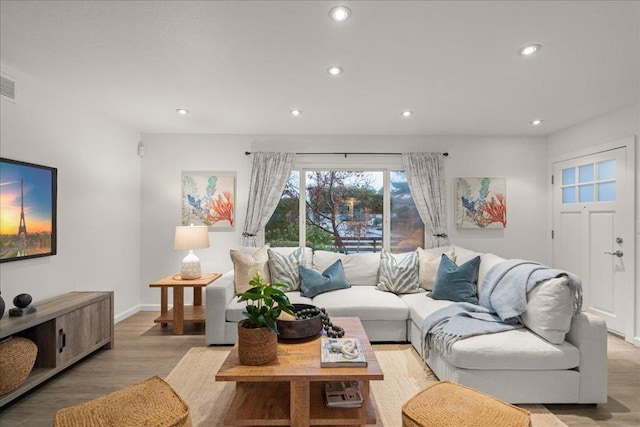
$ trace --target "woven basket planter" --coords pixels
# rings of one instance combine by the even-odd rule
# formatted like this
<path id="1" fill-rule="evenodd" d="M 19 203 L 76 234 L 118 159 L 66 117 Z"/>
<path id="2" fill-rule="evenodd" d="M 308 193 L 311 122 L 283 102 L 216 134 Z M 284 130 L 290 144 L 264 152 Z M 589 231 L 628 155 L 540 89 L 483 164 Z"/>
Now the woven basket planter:
<path id="1" fill-rule="evenodd" d="M 0 343 L 0 395 L 8 393 L 20 387 L 29 375 L 35 363 L 38 349 L 36 344 L 32 341 L 26 338 L 20 337 L 10 337 Z"/>
<path id="2" fill-rule="evenodd" d="M 245 326 L 249 321 L 245 319 L 238 323 L 238 351 L 240 363 L 247 365 L 263 365 L 269 363 L 277 358 L 277 335 L 266 327 L 258 328 L 250 328 Z"/>

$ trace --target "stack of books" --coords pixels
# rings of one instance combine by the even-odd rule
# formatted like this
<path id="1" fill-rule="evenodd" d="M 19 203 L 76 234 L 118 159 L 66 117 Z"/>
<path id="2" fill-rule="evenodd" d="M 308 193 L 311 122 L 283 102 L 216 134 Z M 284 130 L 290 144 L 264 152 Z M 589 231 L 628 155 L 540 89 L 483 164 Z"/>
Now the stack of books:
<path id="1" fill-rule="evenodd" d="M 362 407 L 363 399 L 359 389 L 359 385 L 357 381 L 343 381 L 341 382 L 331 382 L 325 383 L 325 390 L 326 406 L 329 407 L 352 408 L 357 408 Z"/>
<path id="2" fill-rule="evenodd" d="M 321 338 L 321 367 L 367 367 L 367 361 L 359 340 L 356 338 Z"/>

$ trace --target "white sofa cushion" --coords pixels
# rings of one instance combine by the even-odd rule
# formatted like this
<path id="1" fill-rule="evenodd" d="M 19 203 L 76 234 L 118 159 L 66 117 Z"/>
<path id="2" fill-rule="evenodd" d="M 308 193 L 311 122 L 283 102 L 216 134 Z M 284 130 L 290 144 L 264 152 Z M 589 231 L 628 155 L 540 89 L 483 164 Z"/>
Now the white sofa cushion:
<path id="1" fill-rule="evenodd" d="M 534 333 L 525 328 L 520 329 L 471 337 L 458 341 L 453 345 L 450 353 L 442 356 L 453 366 L 465 369 L 504 369 L 508 370 L 571 369 L 579 365 L 580 357 L 578 349 L 566 341 L 559 345 L 550 343 Z M 402 295 L 401 298 L 409 307 L 411 319 L 421 332 L 424 319 L 430 314 L 454 302 L 443 300 L 434 300 L 424 294 Z"/>
<path id="2" fill-rule="evenodd" d="M 521 322 L 528 328 L 552 343 L 559 344 L 565 340 L 566 333 L 570 330 L 573 311 L 573 296 L 568 282 L 568 278 L 563 276 L 544 281 L 536 285 L 527 295 L 527 311 L 521 315 Z"/>
<path id="3" fill-rule="evenodd" d="M 482 253 L 477 252 L 458 246 L 453 245 L 456 257 L 456 264 L 461 265 L 477 256 L 481 256 Z"/>
<path id="4" fill-rule="evenodd" d="M 525 328 L 496 333 L 474 336 L 455 342 L 450 352 L 442 355 L 451 365 L 464 369 L 495 370 L 556 370 L 571 369 L 577 367 L 580 362 L 580 353 L 576 347 L 567 342 L 557 345 L 549 342 Z"/>
<path id="5" fill-rule="evenodd" d="M 342 261 L 345 277 L 348 283 L 353 286 L 375 286 L 377 280 L 380 257 L 380 253 L 360 253 L 347 255 L 335 252 L 316 250 L 313 255 L 313 269 L 320 272 L 325 270 L 338 260 Z"/>
<path id="6" fill-rule="evenodd" d="M 479 295 L 482 284 L 489 270 L 501 262 L 505 261 L 505 259 L 497 255 L 490 253 L 485 253 L 480 256 L 480 264 L 478 274 L 477 293 Z"/>
<path id="7" fill-rule="evenodd" d="M 442 254 L 446 254 L 451 260 L 456 261 L 455 251 L 452 246 L 445 246 L 447 247 L 442 247 L 427 249 L 417 248 L 419 268 L 419 283 L 420 287 L 426 290 L 432 290 L 436 279 L 438 268 L 440 264 Z"/>
<path id="8" fill-rule="evenodd" d="M 380 320 L 400 320 L 405 321 L 408 319 L 409 309 L 407 305 L 395 294 L 378 290 L 375 286 L 354 286 L 350 288 L 337 290 L 321 294 L 313 298 L 312 304 L 318 307 L 325 308 L 331 317 L 359 317 L 361 321 Z"/>
<path id="9" fill-rule="evenodd" d="M 234 282 L 236 294 L 244 292 L 250 289 L 249 281 L 252 279 L 252 272 L 256 269 L 263 275 L 266 281 L 270 281 L 270 277 L 268 263 L 268 253 L 269 245 L 266 245 L 261 248 L 254 248 L 239 250 L 230 250 L 230 256 L 234 266 Z"/>
<path id="10" fill-rule="evenodd" d="M 400 297 L 405 304 L 409 307 L 409 311 L 410 319 L 421 329 L 426 317 L 437 310 L 448 306 L 454 303 L 453 301 L 445 300 L 435 300 L 429 297 L 424 293 L 421 294 L 411 294 L 401 295 Z"/>

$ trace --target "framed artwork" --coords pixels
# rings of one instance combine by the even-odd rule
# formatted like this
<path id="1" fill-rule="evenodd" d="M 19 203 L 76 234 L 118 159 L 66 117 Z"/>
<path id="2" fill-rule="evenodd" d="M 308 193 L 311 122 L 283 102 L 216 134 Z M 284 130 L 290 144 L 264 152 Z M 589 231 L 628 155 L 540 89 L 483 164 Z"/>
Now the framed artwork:
<path id="1" fill-rule="evenodd" d="M 506 228 L 507 223 L 506 212 L 506 178 L 472 177 L 455 178 L 455 224 L 458 229 L 473 229 Z"/>
<path id="2" fill-rule="evenodd" d="M 0 263 L 55 255 L 57 251 L 56 217 L 57 201 L 57 168 L 2 158 L 0 159 Z"/>
<path id="3" fill-rule="evenodd" d="M 182 225 L 205 225 L 209 227 L 209 231 L 234 231 L 235 219 L 235 190 L 236 172 L 228 172 L 183 171 L 181 183 L 182 193 Z"/>

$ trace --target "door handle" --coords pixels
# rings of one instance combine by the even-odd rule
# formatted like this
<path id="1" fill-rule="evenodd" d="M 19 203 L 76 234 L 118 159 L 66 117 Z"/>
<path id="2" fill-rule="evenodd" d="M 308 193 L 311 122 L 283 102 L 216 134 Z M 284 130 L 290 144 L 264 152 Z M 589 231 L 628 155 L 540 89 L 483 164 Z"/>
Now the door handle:
<path id="1" fill-rule="evenodd" d="M 623 253 L 621 250 L 617 250 L 614 252 L 606 252 L 603 254 L 608 254 L 616 256 L 620 258 L 621 256 L 622 258 L 624 254 Z"/>

